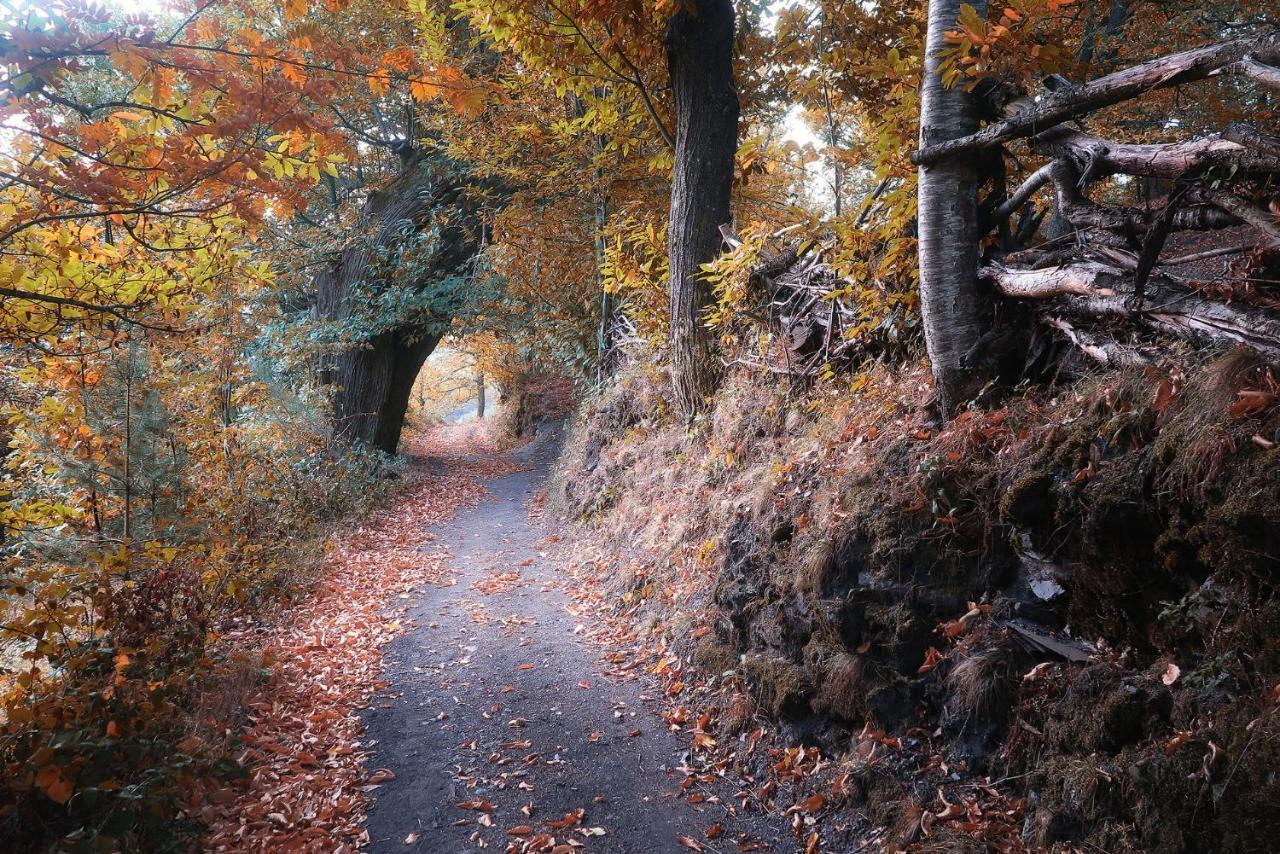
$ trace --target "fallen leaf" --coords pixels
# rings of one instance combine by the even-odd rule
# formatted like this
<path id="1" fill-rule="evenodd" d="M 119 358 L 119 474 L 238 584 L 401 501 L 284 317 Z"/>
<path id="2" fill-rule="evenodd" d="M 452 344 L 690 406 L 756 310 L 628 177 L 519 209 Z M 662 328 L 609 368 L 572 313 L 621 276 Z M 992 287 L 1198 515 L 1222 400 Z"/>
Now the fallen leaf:
<path id="1" fill-rule="evenodd" d="M 924 674 L 933 670 L 942 661 L 943 657 L 942 653 L 931 645 L 927 650 L 923 664 L 918 669 L 918 674 Z"/>
<path id="2" fill-rule="evenodd" d="M 799 804 L 800 811 L 811 814 L 818 812 L 825 804 L 825 797 L 820 793 L 815 793 L 807 798 Z"/>
<path id="3" fill-rule="evenodd" d="M 1166 755 L 1171 755 L 1177 751 L 1182 745 L 1192 740 L 1193 736 L 1190 731 L 1179 731 L 1165 743 L 1164 748 Z"/>
<path id="4" fill-rule="evenodd" d="M 565 829 L 575 827 L 580 824 L 585 814 L 584 808 L 579 808 L 566 814 L 559 820 L 543 822 L 546 826 L 557 829 Z"/>

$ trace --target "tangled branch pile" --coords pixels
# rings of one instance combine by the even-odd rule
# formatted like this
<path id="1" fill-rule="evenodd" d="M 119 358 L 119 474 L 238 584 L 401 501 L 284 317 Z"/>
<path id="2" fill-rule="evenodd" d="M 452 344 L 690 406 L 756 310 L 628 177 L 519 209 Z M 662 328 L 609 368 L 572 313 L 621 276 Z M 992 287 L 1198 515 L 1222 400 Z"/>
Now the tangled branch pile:
<path id="1" fill-rule="evenodd" d="M 1032 301 L 1038 318 L 1094 360 L 1117 365 L 1149 362 L 1151 336 L 1178 338 L 1199 346 L 1244 344 L 1271 358 L 1280 357 L 1280 230 L 1275 181 L 1280 172 L 1280 137 L 1238 120 L 1218 132 L 1172 142 L 1142 143 L 1116 142 L 1090 133 L 1082 124 L 1084 116 L 1171 87 L 1225 76 L 1272 89 L 1280 80 L 1280 36 L 1273 32 L 1158 58 L 1077 86 L 1055 75 L 1042 80 L 1047 92 L 1032 98 L 1021 87 L 978 79 L 971 95 L 991 122 L 973 135 L 924 147 L 912 158 L 925 169 L 946 162 L 961 162 L 990 188 L 976 211 L 984 249 L 978 271 L 981 283 L 1006 299 L 997 323 L 965 357 L 972 365 L 992 357 L 991 350 L 1008 345 L 1009 327 L 1023 321 L 1008 301 Z M 828 247 L 800 242 L 761 252 L 749 278 L 768 306 L 766 321 L 782 352 L 768 367 L 777 372 L 807 376 L 865 360 L 883 347 L 862 325 L 863 310 L 849 281 L 827 262 Z M 1030 156 L 1045 160 L 1010 191 L 1006 165 L 1022 163 L 1005 145 L 1025 139 Z M 735 251 L 745 243 L 727 228 L 724 242 Z M 1164 128 L 1179 127 L 1177 116 L 1168 116 Z M 1043 204 L 1035 201 L 1042 189 L 1051 191 Z"/>

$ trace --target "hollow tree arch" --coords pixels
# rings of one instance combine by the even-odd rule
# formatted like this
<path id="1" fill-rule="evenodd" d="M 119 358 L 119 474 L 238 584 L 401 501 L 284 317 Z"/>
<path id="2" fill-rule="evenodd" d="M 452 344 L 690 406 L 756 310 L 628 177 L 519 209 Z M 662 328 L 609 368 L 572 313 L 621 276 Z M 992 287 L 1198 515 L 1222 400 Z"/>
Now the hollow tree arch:
<path id="1" fill-rule="evenodd" d="M 400 172 L 391 182 L 371 195 L 361 216 L 361 235 L 350 241 L 332 263 L 316 277 L 318 319 L 340 324 L 352 321 L 361 309 L 360 301 L 391 286 L 406 287 L 404 282 L 378 281 L 379 277 L 411 274 L 408 289 L 423 292 L 444 282 L 460 285 L 459 275 L 479 252 L 482 225 L 475 200 L 470 197 L 466 183 L 415 151 L 403 154 Z M 366 444 L 390 454 L 396 453 L 415 377 L 442 337 L 450 318 L 448 308 L 459 300 L 443 300 L 435 312 L 416 312 L 409 320 L 380 329 L 348 348 L 325 358 L 324 379 L 336 387 L 331 414 L 334 438 L 342 444 Z M 386 256 L 429 227 L 436 234 L 428 257 L 413 266 L 411 273 L 383 262 Z"/>

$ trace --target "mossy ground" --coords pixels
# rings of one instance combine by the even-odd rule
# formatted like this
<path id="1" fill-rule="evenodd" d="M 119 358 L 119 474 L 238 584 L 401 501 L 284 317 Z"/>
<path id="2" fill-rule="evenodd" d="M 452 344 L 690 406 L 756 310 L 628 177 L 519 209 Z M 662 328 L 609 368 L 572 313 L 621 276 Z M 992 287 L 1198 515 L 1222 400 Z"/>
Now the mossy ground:
<path id="1" fill-rule="evenodd" d="M 1000 408 L 968 411 L 941 429 L 924 406 L 930 394 L 924 369 L 871 369 L 857 392 L 792 388 L 747 373 L 731 375 L 708 414 L 690 427 L 670 420 L 662 376 L 632 373 L 583 408 L 554 490 L 560 511 L 580 523 L 579 533 L 629 568 L 618 576 L 653 627 L 704 670 L 733 673 L 762 709 L 834 755 L 850 749 L 853 734 L 868 721 L 892 733 L 944 725 L 951 755 L 964 766 L 1017 777 L 1013 792 L 1027 798 L 1026 842 L 1034 847 L 1097 846 L 1113 851 L 1251 850 L 1280 834 L 1276 701 L 1280 698 L 1280 606 L 1274 587 L 1280 560 L 1280 411 L 1273 404 L 1270 368 L 1235 352 L 1170 371 L 1136 369 L 1101 373 L 1007 397 Z M 1070 664 L 1015 642 L 1008 622 L 1026 621 L 1096 643 L 1091 662 Z M 1045 603 L 1027 593 L 1028 560 L 1037 563 L 1063 592 Z M 1029 681 L 1021 677 L 1039 661 L 1056 661 Z"/>

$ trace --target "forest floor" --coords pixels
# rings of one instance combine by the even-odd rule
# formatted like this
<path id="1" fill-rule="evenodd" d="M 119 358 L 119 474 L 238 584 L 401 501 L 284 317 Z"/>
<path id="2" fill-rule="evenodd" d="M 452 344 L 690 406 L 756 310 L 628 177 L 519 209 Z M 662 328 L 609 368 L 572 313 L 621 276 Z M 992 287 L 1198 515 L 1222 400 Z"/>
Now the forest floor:
<path id="1" fill-rule="evenodd" d="M 206 850 L 400 851 L 621 852 L 789 850 L 790 822 L 738 809 L 732 784 L 703 775 L 692 795 L 688 747 L 660 715 L 669 708 L 662 686 L 636 661 L 619 665 L 619 654 L 600 643 L 600 619 L 569 595 L 575 579 L 564 567 L 558 539 L 542 518 L 543 485 L 560 447 L 561 427 L 545 423 L 534 440 L 509 454 L 495 450 L 479 424 L 438 426 L 409 440 L 406 484 L 383 508 L 334 532 L 320 577 L 307 593 L 272 617 L 248 622 L 227 637 L 230 644 L 261 656 L 272 674 L 246 698 L 247 717 L 235 739 L 249 777 L 192 799 L 208 830 Z"/>
<path id="2" fill-rule="evenodd" d="M 489 498 L 431 530 L 436 544 L 448 547 L 447 580 L 418 589 L 407 617 L 415 627 L 384 649 L 383 688 L 365 714 L 370 769 L 385 779 L 373 794 L 367 825 L 372 851 L 569 850 L 643 852 L 768 848 L 786 829 L 766 827 L 761 816 L 728 817 L 728 794 L 691 805 L 680 787 L 685 747 L 661 719 L 662 691 L 642 676 L 605 672 L 617 669 L 584 639 L 588 629 L 563 589 L 556 552 L 557 537 L 541 521 L 540 491 L 559 446 L 560 428 L 547 425 L 533 442 L 509 456 L 519 470 L 485 481 Z"/>

